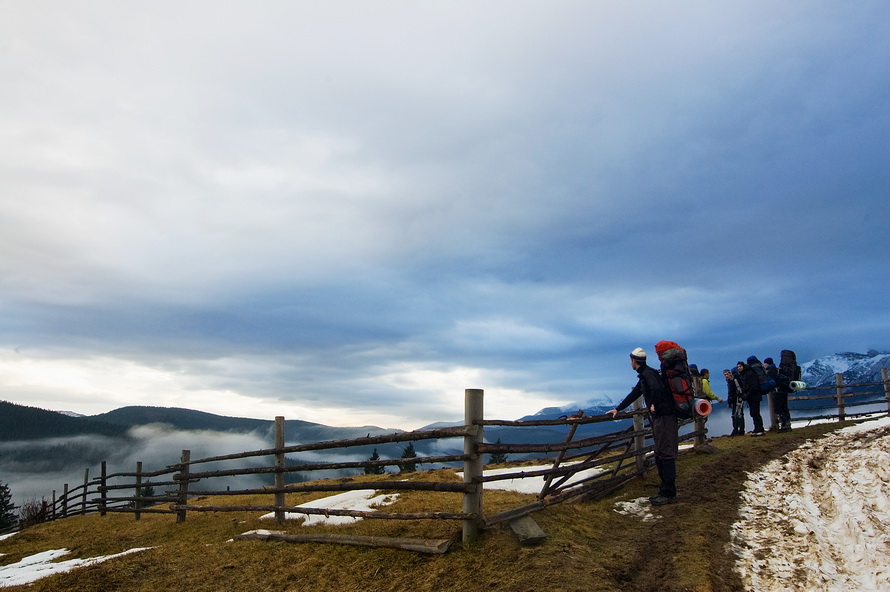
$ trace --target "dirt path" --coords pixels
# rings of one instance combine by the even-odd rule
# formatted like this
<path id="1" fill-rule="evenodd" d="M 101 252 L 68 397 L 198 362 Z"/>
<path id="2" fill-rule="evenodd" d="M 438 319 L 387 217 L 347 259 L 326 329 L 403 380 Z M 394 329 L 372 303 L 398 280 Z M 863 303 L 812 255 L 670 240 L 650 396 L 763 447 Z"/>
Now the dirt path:
<path id="1" fill-rule="evenodd" d="M 616 533 L 628 537 L 637 537 L 634 556 L 619 559 L 620 563 L 611 566 L 614 588 L 628 591 L 695 592 L 742 592 L 746 588 L 736 569 L 736 558 L 731 537 L 732 525 L 738 521 L 741 496 L 749 473 L 756 471 L 771 461 L 784 457 L 812 438 L 818 438 L 827 431 L 827 427 L 816 426 L 786 434 L 768 434 L 762 438 L 743 437 L 745 446 L 740 446 L 742 438 L 720 438 L 713 441 L 719 452 L 708 455 L 691 455 L 682 459 L 679 466 L 678 487 L 681 503 L 654 509 L 657 519 L 644 522 L 636 532 Z"/>

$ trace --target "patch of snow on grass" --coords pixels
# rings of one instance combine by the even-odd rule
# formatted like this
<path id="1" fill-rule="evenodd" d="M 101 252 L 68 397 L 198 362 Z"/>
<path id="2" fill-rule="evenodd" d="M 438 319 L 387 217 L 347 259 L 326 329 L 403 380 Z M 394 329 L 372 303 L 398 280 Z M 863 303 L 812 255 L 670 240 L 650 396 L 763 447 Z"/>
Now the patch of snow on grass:
<path id="1" fill-rule="evenodd" d="M 56 559 L 70 553 L 69 549 L 62 549 L 46 551 L 27 557 L 16 563 L 0 567 L 0 587 L 15 586 L 31 583 L 41 578 L 56 574 L 70 571 L 76 568 L 100 563 L 117 557 L 148 549 L 146 548 L 135 548 L 116 554 L 85 559 L 73 559 L 65 561 L 52 562 Z"/>
<path id="2" fill-rule="evenodd" d="M 398 498 L 398 494 L 391 493 L 376 495 L 376 490 L 356 490 L 323 498 L 302 504 L 298 507 L 317 509 L 336 509 L 366 511 L 371 511 L 377 508 L 394 503 Z M 334 525 L 349 524 L 362 519 L 357 517 L 345 516 L 327 516 L 320 514 L 304 514 L 303 513 L 285 513 L 285 519 L 304 519 L 302 525 L 306 526 L 319 524 Z M 262 515 L 261 519 L 275 519 L 275 512 Z"/>
<path id="3" fill-rule="evenodd" d="M 890 590 L 890 435 L 890 417 L 845 428 L 823 438 L 806 443 L 783 458 L 770 462 L 759 471 L 751 474 L 742 493 L 741 520 L 731 527 L 732 544 L 737 557 L 736 568 L 748 590 L 789 591 L 841 591 L 877 592 Z"/>
<path id="4" fill-rule="evenodd" d="M 615 510 L 618 514 L 634 516 L 642 519 L 643 522 L 653 521 L 656 517 L 651 511 L 652 506 L 647 497 L 641 497 L 630 501 L 619 501 L 614 504 Z"/>

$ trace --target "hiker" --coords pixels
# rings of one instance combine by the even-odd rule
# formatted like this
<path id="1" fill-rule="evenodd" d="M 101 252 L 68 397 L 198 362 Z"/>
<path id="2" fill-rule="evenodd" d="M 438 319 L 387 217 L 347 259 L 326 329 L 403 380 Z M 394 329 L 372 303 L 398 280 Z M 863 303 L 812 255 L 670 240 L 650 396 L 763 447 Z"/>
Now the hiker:
<path id="1" fill-rule="evenodd" d="M 763 363 L 764 373 L 770 381 L 771 387 L 767 395 L 768 399 L 768 407 L 770 414 L 770 418 L 771 430 L 776 429 L 778 422 L 778 416 L 776 407 L 778 396 L 778 389 L 779 371 L 771 357 L 765 357 Z"/>
<path id="2" fill-rule="evenodd" d="M 725 401 L 716 395 L 712 390 L 710 384 L 710 375 L 709 370 L 705 368 L 700 371 L 701 383 L 701 389 L 699 397 L 707 399 L 711 401 L 717 401 L 721 403 Z"/>
<path id="3" fill-rule="evenodd" d="M 780 363 L 777 372 L 777 387 L 774 392 L 774 402 L 778 425 L 778 432 L 789 432 L 792 430 L 790 413 L 788 405 L 788 396 L 793 390 L 790 382 L 799 381 L 801 377 L 801 368 L 797 364 L 795 351 L 787 350 L 781 350 Z"/>
<path id="4" fill-rule="evenodd" d="M 702 398 L 703 387 L 702 386 L 702 375 L 699 370 L 696 364 L 688 364 L 689 371 L 691 375 L 694 395 L 697 398 Z"/>
<path id="5" fill-rule="evenodd" d="M 747 363 L 741 361 L 737 362 L 737 367 L 739 374 L 739 380 L 744 398 L 748 404 L 749 412 L 753 422 L 753 430 L 749 433 L 753 436 L 760 436 L 764 435 L 763 421 L 761 415 L 760 406 L 762 398 L 760 387 L 760 382 L 754 370 L 749 365 L 752 358 L 756 361 L 756 357 L 750 356 Z"/>
<path id="6" fill-rule="evenodd" d="M 744 407 L 744 393 L 739 380 L 739 374 L 737 368 L 733 368 L 724 370 L 724 377 L 727 383 L 727 390 L 728 392 L 727 401 L 731 411 L 733 429 L 730 435 L 732 437 L 745 434 Z"/>
<path id="7" fill-rule="evenodd" d="M 630 355 L 631 366 L 638 373 L 638 381 L 631 391 L 616 407 L 606 412 L 614 419 L 617 413 L 642 396 L 649 412 L 654 442 L 654 457 L 660 480 L 659 494 L 648 499 L 655 506 L 676 503 L 676 460 L 678 456 L 678 435 L 679 427 L 675 412 L 674 397 L 665 385 L 659 372 L 646 364 L 646 352 L 641 348 L 636 348 Z"/>

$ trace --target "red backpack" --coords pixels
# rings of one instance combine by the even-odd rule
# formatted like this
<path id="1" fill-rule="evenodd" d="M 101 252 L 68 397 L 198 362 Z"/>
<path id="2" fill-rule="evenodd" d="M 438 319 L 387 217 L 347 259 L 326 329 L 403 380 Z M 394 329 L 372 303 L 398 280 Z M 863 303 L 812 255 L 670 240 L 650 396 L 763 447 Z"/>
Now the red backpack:
<path id="1" fill-rule="evenodd" d="M 661 373 L 663 381 L 672 394 L 675 402 L 675 413 L 679 419 L 690 419 L 693 415 L 693 399 L 695 394 L 692 377 L 689 367 L 685 349 L 675 342 L 669 341 L 658 341 L 654 347 L 661 364 Z"/>

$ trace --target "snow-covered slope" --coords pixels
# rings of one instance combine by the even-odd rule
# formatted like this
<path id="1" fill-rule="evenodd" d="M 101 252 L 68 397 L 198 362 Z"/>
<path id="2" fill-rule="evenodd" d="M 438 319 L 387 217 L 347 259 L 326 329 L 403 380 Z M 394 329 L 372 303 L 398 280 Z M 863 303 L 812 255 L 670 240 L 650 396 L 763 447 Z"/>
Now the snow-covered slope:
<path id="1" fill-rule="evenodd" d="M 881 368 L 890 368 L 890 353 L 871 350 L 865 354 L 848 352 L 826 356 L 801 364 L 803 372 L 803 380 L 811 387 L 835 384 L 835 373 L 843 374 L 844 382 L 848 384 L 870 382 L 876 382 L 881 380 Z"/>

